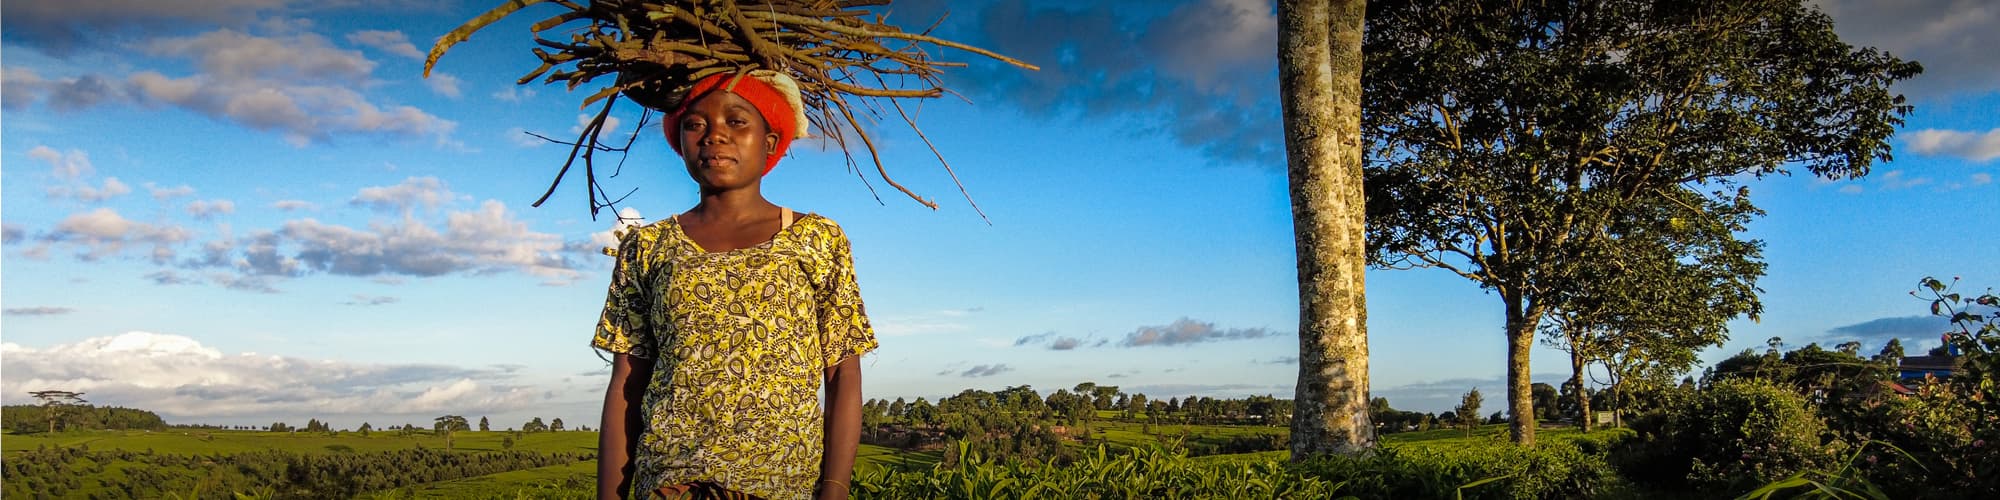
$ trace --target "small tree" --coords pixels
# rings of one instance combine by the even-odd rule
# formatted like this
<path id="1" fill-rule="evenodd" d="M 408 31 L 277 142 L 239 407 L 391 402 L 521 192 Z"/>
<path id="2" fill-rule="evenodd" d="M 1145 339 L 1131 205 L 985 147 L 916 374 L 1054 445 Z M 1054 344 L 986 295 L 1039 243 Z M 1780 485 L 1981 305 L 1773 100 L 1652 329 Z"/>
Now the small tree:
<path id="1" fill-rule="evenodd" d="M 550 426 L 550 431 L 563 431 L 565 428 L 563 420 L 560 418 L 556 418 L 551 421 Z"/>
<path id="2" fill-rule="evenodd" d="M 478 424 L 478 430 L 482 432 L 490 431 L 490 427 L 488 417 L 482 416 Z"/>
<path id="3" fill-rule="evenodd" d="M 1479 425 L 1481 417 L 1479 413 L 1483 398 L 1479 390 L 1474 388 L 1463 396 L 1461 403 L 1455 408 L 1454 413 L 1458 425 L 1465 429 L 1465 434 L 1469 436 L 1472 429 Z"/>
<path id="4" fill-rule="evenodd" d="M 436 425 L 435 428 L 445 436 L 448 451 L 452 450 L 455 431 L 470 430 L 465 418 L 457 415 L 446 415 L 435 418 Z"/>
<path id="5" fill-rule="evenodd" d="M 42 401 L 49 419 L 49 433 L 54 433 L 57 429 L 57 425 L 66 408 L 83 405 L 87 403 L 81 396 L 85 393 L 57 390 L 32 391 L 31 395 Z"/>
<path id="6" fill-rule="evenodd" d="M 522 430 L 529 433 L 548 431 L 548 425 L 539 417 L 534 417 L 523 426 Z"/>

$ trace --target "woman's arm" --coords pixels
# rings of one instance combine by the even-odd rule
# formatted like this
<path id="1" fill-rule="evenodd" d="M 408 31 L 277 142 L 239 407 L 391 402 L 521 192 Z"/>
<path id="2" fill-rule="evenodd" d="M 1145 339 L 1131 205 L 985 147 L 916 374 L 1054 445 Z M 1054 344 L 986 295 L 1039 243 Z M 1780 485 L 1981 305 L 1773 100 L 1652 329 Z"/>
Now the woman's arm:
<path id="1" fill-rule="evenodd" d="M 598 478 L 598 499 L 610 500 L 627 498 L 631 487 L 632 457 L 644 427 L 644 420 L 641 411 L 645 390 L 652 372 L 653 360 L 622 354 L 614 354 L 611 377 L 605 397 L 600 427 Z"/>
<path id="2" fill-rule="evenodd" d="M 824 424 L 824 444 L 821 480 L 818 489 L 818 499 L 847 499 L 861 431 L 861 371 L 857 356 L 849 356 L 826 372 L 827 402 Z"/>

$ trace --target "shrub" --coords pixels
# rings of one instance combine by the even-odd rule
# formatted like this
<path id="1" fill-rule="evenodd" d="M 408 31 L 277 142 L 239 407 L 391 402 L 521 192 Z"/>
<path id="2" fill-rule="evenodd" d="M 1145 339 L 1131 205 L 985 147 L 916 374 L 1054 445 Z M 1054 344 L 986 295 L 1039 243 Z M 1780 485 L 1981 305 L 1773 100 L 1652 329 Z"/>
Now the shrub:
<path id="1" fill-rule="evenodd" d="M 1341 492 L 1364 498 L 1487 498 L 1497 499 L 1586 498 L 1599 495 L 1616 477 L 1603 452 L 1587 452 L 1575 443 L 1545 442 L 1533 448 L 1525 448 L 1501 441 L 1449 448 L 1381 449 L 1366 457 L 1328 457 L 1304 465 L 1315 476 L 1343 485 Z M 1587 441 L 1599 449 L 1631 436 L 1625 432 L 1593 434 Z"/>
<path id="2" fill-rule="evenodd" d="M 1768 380 L 1744 378 L 1720 380 L 1701 390 L 1671 394 L 1665 409 L 1635 418 L 1631 424 L 1640 437 L 1616 452 L 1620 467 L 1629 479 L 1667 489 L 1686 488 L 1709 494 L 1745 491 L 1809 469 L 1822 469 L 1834 466 L 1844 445 L 1830 438 L 1826 425 L 1816 416 L 1803 397 Z"/>

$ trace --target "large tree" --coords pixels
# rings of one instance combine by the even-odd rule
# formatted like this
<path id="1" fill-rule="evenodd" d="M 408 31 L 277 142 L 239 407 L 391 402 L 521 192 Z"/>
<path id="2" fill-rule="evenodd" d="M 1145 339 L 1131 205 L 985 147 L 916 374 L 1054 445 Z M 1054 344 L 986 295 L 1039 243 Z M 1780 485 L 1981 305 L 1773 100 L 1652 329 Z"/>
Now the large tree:
<path id="1" fill-rule="evenodd" d="M 1279 0 L 1278 5 L 1279 32 L 1278 62 L 1284 134 L 1295 236 L 1300 307 L 1300 353 L 1290 440 L 1291 456 L 1295 461 L 1333 453 L 1353 453 L 1374 447 L 1375 439 L 1368 409 L 1368 356 L 1363 274 L 1366 268 L 1363 220 L 1361 113 L 1361 85 L 1364 0 Z"/>
<path id="2" fill-rule="evenodd" d="M 1508 360 L 1506 398 L 1515 443 L 1534 444 L 1528 355 L 1545 314 L 1562 309 L 1557 292 L 1580 285 L 1575 267 L 1612 235 L 1614 225 L 1659 222 L 1697 227 L 1724 226 L 1749 203 L 1745 180 L 1800 170 L 1833 179 L 1863 176 L 1874 161 L 1888 159 L 1888 138 L 1910 108 L 1888 87 L 1921 69 L 1878 50 L 1852 47 L 1838 38 L 1829 17 L 1797 0 L 1710 1 L 1706 0 L 1377 0 L 1367 16 L 1364 129 L 1371 159 L 1366 171 L 1369 258 L 1375 266 L 1445 268 L 1496 294 L 1503 307 Z"/>

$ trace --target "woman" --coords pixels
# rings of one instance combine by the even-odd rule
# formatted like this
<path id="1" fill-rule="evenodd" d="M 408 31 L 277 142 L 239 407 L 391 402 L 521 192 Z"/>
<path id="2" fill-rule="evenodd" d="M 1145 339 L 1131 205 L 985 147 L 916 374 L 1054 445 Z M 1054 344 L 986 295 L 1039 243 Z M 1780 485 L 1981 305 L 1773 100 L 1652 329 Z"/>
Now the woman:
<path id="1" fill-rule="evenodd" d="M 798 215 L 763 198 L 760 182 L 807 127 L 796 84 L 779 72 L 754 71 L 744 75 L 722 74 L 700 80 L 662 126 L 700 192 L 698 203 L 685 213 L 629 231 L 621 240 L 610 291 L 592 346 L 614 353 L 601 424 L 599 498 L 846 498 L 860 431 L 860 356 L 877 346 L 856 286 L 848 242 L 837 224 L 817 214 Z M 824 383 L 825 405 L 817 396 Z"/>

